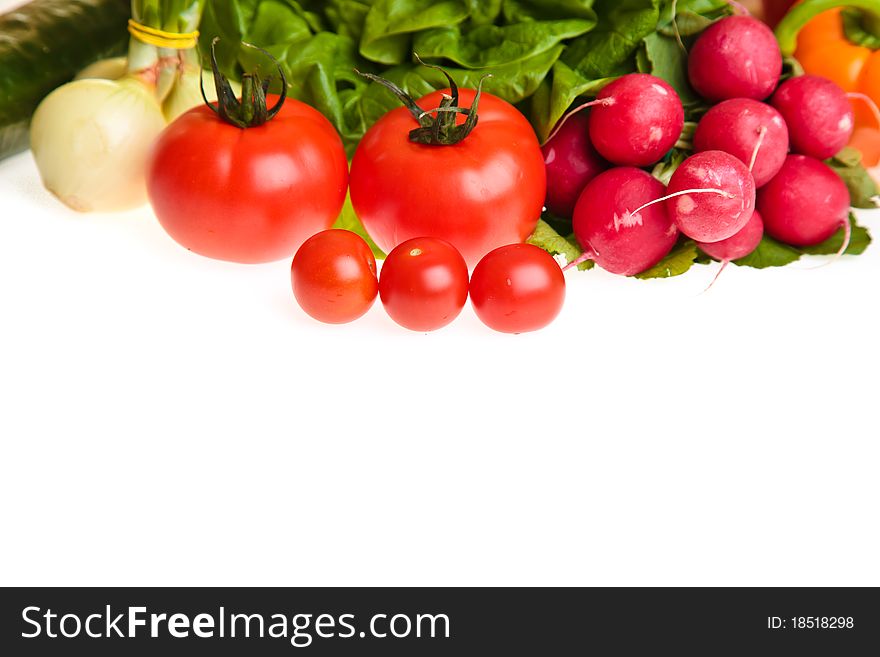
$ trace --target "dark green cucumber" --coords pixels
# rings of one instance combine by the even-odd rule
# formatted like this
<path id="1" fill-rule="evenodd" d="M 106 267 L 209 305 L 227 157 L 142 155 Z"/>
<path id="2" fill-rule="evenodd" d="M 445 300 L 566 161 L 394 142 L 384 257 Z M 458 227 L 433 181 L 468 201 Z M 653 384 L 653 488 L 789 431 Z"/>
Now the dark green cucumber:
<path id="1" fill-rule="evenodd" d="M 124 54 L 129 38 L 126 27 L 130 12 L 130 0 L 34 0 L 28 4 L 0 16 L 0 159 L 27 148 L 28 126 L 31 116 L 42 99 L 57 87 L 73 78 L 78 71 L 100 58 Z"/>

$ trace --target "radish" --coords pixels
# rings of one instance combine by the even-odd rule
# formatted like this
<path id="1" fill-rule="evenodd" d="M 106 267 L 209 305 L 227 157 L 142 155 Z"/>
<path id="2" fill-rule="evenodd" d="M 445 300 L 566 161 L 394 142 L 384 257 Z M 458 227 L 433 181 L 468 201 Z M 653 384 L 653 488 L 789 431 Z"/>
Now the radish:
<path id="1" fill-rule="evenodd" d="M 731 261 L 746 257 L 756 250 L 763 237 L 764 231 L 763 219 L 758 211 L 754 211 L 751 218 L 741 230 L 728 239 L 712 243 L 697 243 L 700 249 L 709 256 L 725 264 Z"/>
<path id="2" fill-rule="evenodd" d="M 555 215 L 568 218 L 572 217 L 576 203 L 582 191 L 591 180 L 609 167 L 608 163 L 598 154 L 589 139 L 589 115 L 584 112 L 570 117 L 542 148 L 547 174 L 547 193 L 545 205 Z"/>
<path id="3" fill-rule="evenodd" d="M 750 165 L 756 187 L 760 188 L 769 182 L 780 170 L 787 156 L 789 147 L 789 130 L 781 114 L 771 106 L 753 99 L 740 98 L 725 101 L 709 110 L 699 123 L 694 136 L 694 146 L 697 151 L 719 150 L 733 155 L 746 165 Z"/>
<path id="4" fill-rule="evenodd" d="M 834 171 L 821 161 L 802 155 L 789 155 L 778 175 L 760 191 L 757 198 L 757 207 L 763 219 L 766 232 L 775 239 L 791 245 L 803 247 L 814 246 L 828 239 L 842 227 L 849 229 L 850 196 L 847 187 Z M 847 239 L 842 251 L 846 250 L 848 243 Z"/>
<path id="5" fill-rule="evenodd" d="M 634 73 L 625 75 L 604 87 L 594 102 L 587 104 L 593 107 L 589 123 L 591 140 L 597 151 L 608 160 L 618 165 L 639 167 L 652 165 L 660 160 L 679 140 L 684 124 L 684 110 L 679 96 L 671 86 L 661 79 L 651 75 Z"/>
<path id="6" fill-rule="evenodd" d="M 780 86 L 771 100 L 772 105 L 781 113 L 789 127 L 792 149 L 796 153 L 822 160 L 832 157 L 844 148 L 852 136 L 855 126 L 854 113 L 846 92 L 830 80 L 818 76 L 806 75 L 789 79 Z"/>
<path id="7" fill-rule="evenodd" d="M 756 192 L 754 179 L 746 165 L 734 156 L 722 151 L 704 151 L 685 160 L 673 175 L 668 186 L 666 200 L 670 217 L 681 232 L 699 242 L 708 243 L 717 242 L 732 237 L 744 227 L 754 211 Z"/>
<path id="8" fill-rule="evenodd" d="M 728 239 L 713 243 L 697 243 L 699 248 L 710 257 L 719 260 L 722 264 L 712 283 L 707 290 L 714 286 L 731 261 L 746 257 L 755 251 L 763 239 L 764 231 L 764 224 L 759 212 L 754 210 L 750 219 L 740 231 Z"/>
<path id="9" fill-rule="evenodd" d="M 592 260 L 602 268 L 612 273 L 630 276 L 646 271 L 661 261 L 673 249 L 678 237 L 678 232 L 668 215 L 666 204 L 653 202 L 664 194 L 664 185 L 643 170 L 627 167 L 609 169 L 591 181 L 580 196 L 574 212 L 573 225 L 576 238 L 585 251 L 584 257 L 568 266 L 574 266 L 585 260 Z"/>
<path id="10" fill-rule="evenodd" d="M 781 75 L 783 62 L 779 45 L 771 29 L 764 23 L 749 16 L 731 16 L 718 21 L 705 30 L 695 43 L 688 59 L 688 73 L 691 84 L 702 97 L 713 102 L 736 98 L 766 99 L 773 93 Z"/>

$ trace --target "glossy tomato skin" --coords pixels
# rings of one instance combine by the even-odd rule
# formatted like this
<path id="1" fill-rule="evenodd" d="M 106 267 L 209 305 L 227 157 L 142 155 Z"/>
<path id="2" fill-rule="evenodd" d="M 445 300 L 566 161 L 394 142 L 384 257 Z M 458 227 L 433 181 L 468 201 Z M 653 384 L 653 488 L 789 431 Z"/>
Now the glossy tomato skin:
<path id="1" fill-rule="evenodd" d="M 390 252 L 383 264 L 379 282 L 379 293 L 383 304 L 390 317 L 401 326 L 414 331 L 427 332 L 442 328 L 457 318 L 466 303 L 468 294 L 468 267 L 461 254 L 449 243 L 436 238 L 424 237 L 405 241 Z"/>
<path id="2" fill-rule="evenodd" d="M 345 230 L 332 229 L 317 234 L 307 240 L 297 251 L 291 266 L 291 281 L 294 295 L 302 309 L 316 320 L 331 324 L 342 324 L 351 322 L 363 316 L 373 305 L 378 293 L 377 267 L 375 257 L 366 242 L 355 233 Z"/>
<path id="3" fill-rule="evenodd" d="M 470 286 L 471 301 L 478 316 L 488 327 L 500 332 L 516 334 L 540 330 L 554 321 L 561 311 L 565 297 L 566 285 L 562 269 L 555 259 L 542 249 L 529 244 L 513 244 L 495 250 L 486 255 L 473 271 Z"/>
<path id="4" fill-rule="evenodd" d="M 406 240 L 423 236 L 437 237 L 453 244 L 472 267 L 490 250 L 506 244 L 524 241 L 534 230 L 543 207 L 546 193 L 546 176 L 543 155 L 532 127 L 521 113 L 508 103 L 484 92 L 479 105 L 479 123 L 473 132 L 460 143 L 450 146 L 429 146 L 409 142 L 408 133 L 419 126 L 404 107 L 390 111 L 370 129 L 356 150 L 351 170 L 351 196 L 355 211 L 381 249 L 387 253 Z M 435 92 L 417 101 L 425 110 L 439 107 L 443 92 Z M 471 107 L 476 92 L 462 89 L 461 105 Z"/>
<path id="5" fill-rule="evenodd" d="M 148 173 L 148 194 L 157 217 L 168 234 L 185 248 L 208 257 L 243 263 L 260 263 L 290 258 L 308 237 L 333 225 L 344 203 L 348 181 L 347 162 L 341 140 L 332 125 L 318 111 L 289 97 L 276 117 L 261 126 L 242 129 L 221 120 L 207 105 L 190 110 L 165 129 L 155 146 Z M 270 95 L 268 102 L 271 107 L 278 100 Z"/>

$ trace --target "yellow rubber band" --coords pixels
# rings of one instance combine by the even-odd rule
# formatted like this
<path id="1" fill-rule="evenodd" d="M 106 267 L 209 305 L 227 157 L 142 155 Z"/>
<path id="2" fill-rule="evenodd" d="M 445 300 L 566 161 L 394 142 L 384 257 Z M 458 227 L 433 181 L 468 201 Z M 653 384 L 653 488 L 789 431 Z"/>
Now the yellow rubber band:
<path id="1" fill-rule="evenodd" d="M 128 20 L 128 30 L 133 37 L 146 44 L 161 48 L 183 50 L 193 48 L 197 45 L 199 32 L 195 31 L 187 33 L 173 33 L 150 27 L 138 23 L 132 19 Z"/>

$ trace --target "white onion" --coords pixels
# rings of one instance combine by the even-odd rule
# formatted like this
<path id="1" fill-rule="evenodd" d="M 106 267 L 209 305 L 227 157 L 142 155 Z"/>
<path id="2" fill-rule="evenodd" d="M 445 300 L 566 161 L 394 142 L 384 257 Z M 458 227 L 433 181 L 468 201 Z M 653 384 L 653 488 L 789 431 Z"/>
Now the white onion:
<path id="1" fill-rule="evenodd" d="M 34 115 L 31 127 L 31 146 L 44 186 L 66 204 L 77 211 L 119 211 L 139 206 L 146 202 L 145 173 L 151 146 L 165 126 L 163 113 L 151 90 L 134 78 L 127 77 L 117 81 L 98 79 L 80 79 L 58 88 L 43 100 Z"/>
<path id="2" fill-rule="evenodd" d="M 112 80 L 117 80 L 125 76 L 128 72 L 128 64 L 126 56 L 100 60 L 88 66 L 77 74 L 76 79 L 87 79 L 94 78 Z"/>

